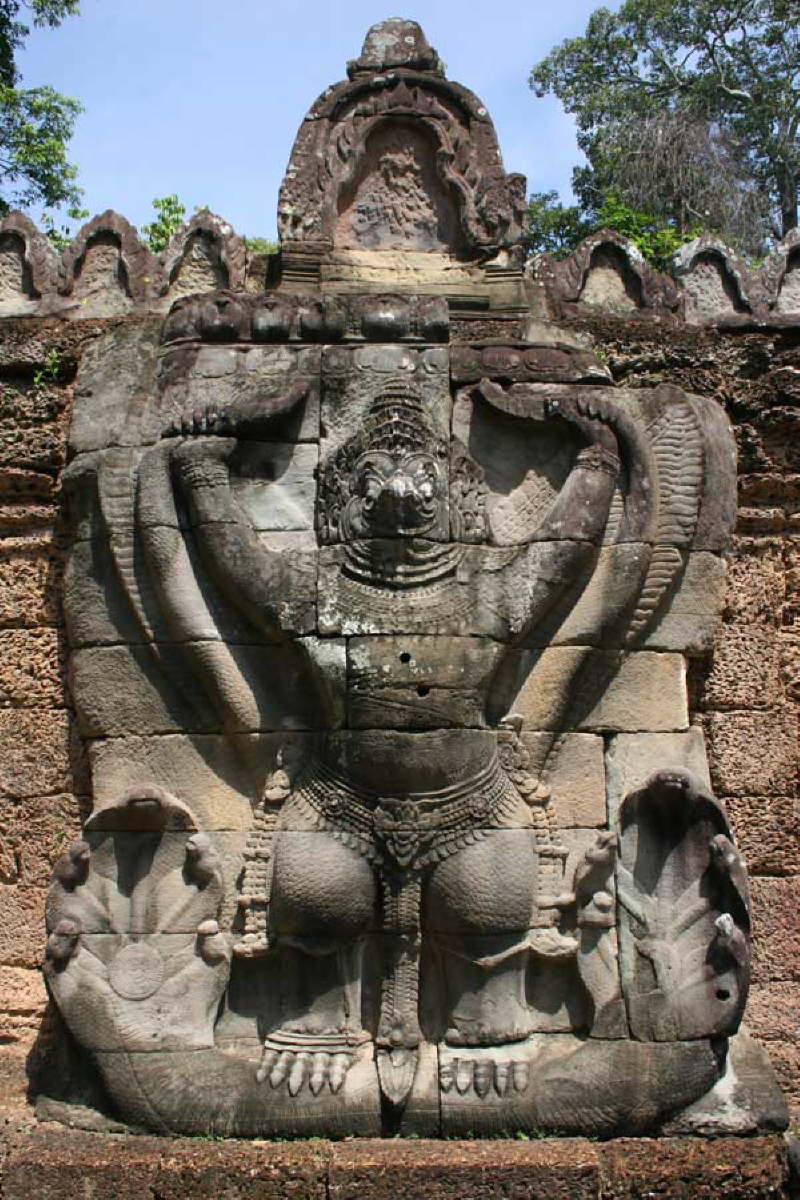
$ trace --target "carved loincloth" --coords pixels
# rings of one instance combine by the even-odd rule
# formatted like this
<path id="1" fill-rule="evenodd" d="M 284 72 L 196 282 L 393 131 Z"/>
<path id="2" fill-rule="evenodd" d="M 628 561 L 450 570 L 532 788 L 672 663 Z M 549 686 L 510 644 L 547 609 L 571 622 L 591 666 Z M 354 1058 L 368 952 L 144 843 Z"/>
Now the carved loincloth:
<path id="1" fill-rule="evenodd" d="M 355 786 L 323 764 L 316 763 L 301 779 L 279 814 L 276 829 L 297 829 L 298 823 L 329 832 L 335 839 L 364 855 L 379 871 L 420 872 L 486 836 L 494 829 L 507 827 L 520 809 L 520 795 L 495 758 L 479 775 L 435 793 L 412 793 L 391 796 Z"/>

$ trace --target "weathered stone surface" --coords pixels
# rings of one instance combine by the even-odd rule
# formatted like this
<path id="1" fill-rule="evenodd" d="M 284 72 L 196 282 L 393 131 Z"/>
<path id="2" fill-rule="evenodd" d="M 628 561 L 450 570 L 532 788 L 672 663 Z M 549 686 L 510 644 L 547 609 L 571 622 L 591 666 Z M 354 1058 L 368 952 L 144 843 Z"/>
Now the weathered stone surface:
<path id="1" fill-rule="evenodd" d="M 56 708 L 64 705 L 64 697 L 61 669 L 61 648 L 59 635 L 54 629 L 0 630 L 0 708 Z"/>
<path id="2" fill-rule="evenodd" d="M 601 1161 L 602 1194 L 612 1200 L 638 1200 L 646 1195 L 674 1195 L 693 1200 L 711 1200 L 715 1196 L 723 1195 L 731 1200 L 763 1200 L 780 1195 L 787 1172 L 785 1149 L 781 1138 L 774 1137 L 713 1139 L 689 1138 L 666 1142 L 620 1138 L 603 1146 Z M 660 1153 L 662 1145 L 667 1148 L 665 1154 Z"/>
<path id="3" fill-rule="evenodd" d="M 10 966 L 36 969 L 40 968 L 45 942 L 45 934 L 42 918 L 44 912 L 46 893 L 46 888 L 0 882 L 0 961 Z"/>
<path id="4" fill-rule="evenodd" d="M 72 315 L 83 318 L 107 317 L 126 313 L 136 304 L 144 303 L 153 293 L 160 275 L 160 265 L 148 248 L 140 241 L 136 229 L 123 217 L 109 209 L 83 225 L 63 256 L 64 279 L 62 291 L 77 304 Z"/>
<path id="5" fill-rule="evenodd" d="M 702 720 L 708 744 L 712 781 L 716 790 L 725 795 L 754 796 L 787 795 L 795 785 L 798 756 L 796 729 L 793 714 L 784 711 L 775 713 L 759 712 L 738 712 L 711 714 Z"/>
<path id="6" fill-rule="evenodd" d="M 114 1138 L 99 1138 L 81 1131 L 58 1131 L 52 1128 L 19 1135 L 12 1143 L 4 1168 L 4 1188 L 13 1200 L 26 1200 L 34 1195 L 46 1200 L 78 1194 L 88 1182 L 98 1200 L 114 1197 L 124 1200 L 138 1200 L 153 1178 L 158 1161 L 159 1143 L 153 1138 L 126 1138 L 122 1145 Z"/>
<path id="7" fill-rule="evenodd" d="M 797 982 L 800 977 L 800 916 L 796 903 L 798 879 L 794 876 L 783 878 L 753 878 L 752 883 L 754 935 L 753 982 L 761 984 L 792 981 Z"/>
<path id="8" fill-rule="evenodd" d="M 40 301 L 45 300 L 44 308 L 55 296 L 58 280 L 58 260 L 52 245 L 27 216 L 20 212 L 9 212 L 0 223 L 0 312 L 4 316 L 29 315 L 37 309 Z"/>
<path id="9" fill-rule="evenodd" d="M 0 797 L 0 860 L 3 864 L 2 877 L 4 882 L 45 888 L 49 883 L 53 864 L 78 833 L 85 808 L 69 793 L 42 798 L 32 797 L 19 800 Z"/>
<path id="10" fill-rule="evenodd" d="M 110 446 L 128 446 L 151 440 L 158 434 L 152 396 L 159 336 L 156 322 L 118 326 L 91 344 L 83 358 L 75 386 L 76 399 L 69 436 L 70 447 L 74 454 Z"/>
<path id="11" fill-rule="evenodd" d="M 547 782 L 552 791 L 558 822 L 562 828 L 603 826 L 607 820 L 602 739 L 596 735 L 570 732 L 563 739 L 553 765 L 547 772 Z M 544 765 L 553 740 L 549 733 L 522 733 L 522 742 L 530 756 L 532 770 L 537 774 Z"/>
<path id="12" fill-rule="evenodd" d="M 605 760 L 609 821 L 615 823 L 620 805 L 627 794 L 640 788 L 655 771 L 673 769 L 688 770 L 705 784 L 711 786 L 702 730 L 696 725 L 684 732 L 676 733 L 619 733 L 608 740 Z"/>
<path id="13" fill-rule="evenodd" d="M 635 1200 L 646 1195 L 679 1195 L 686 1200 L 706 1200 L 720 1193 L 735 1200 L 769 1200 L 781 1194 L 787 1177 L 786 1148 L 778 1136 L 711 1138 L 626 1138 L 600 1144 L 579 1138 L 514 1141 L 448 1141 L 365 1139 L 331 1143 L 321 1139 L 301 1142 L 221 1143 L 202 1139 L 129 1138 L 44 1125 L 34 1129 L 19 1128 L 19 1120 L 7 1138 L 5 1187 L 8 1200 L 77 1196 L 87 1186 L 98 1200 L 140 1197 L 144 1188 L 161 1197 L 227 1195 L 233 1200 L 267 1200 L 290 1193 L 302 1200 L 319 1200 L 328 1193 L 337 1200 L 359 1197 L 472 1195 L 486 1198 L 528 1195 L 535 1200 Z"/>
<path id="14" fill-rule="evenodd" d="M 246 250 L 243 242 L 226 222 L 214 214 L 204 210 L 194 214 L 190 220 L 174 233 L 162 257 L 163 267 L 162 289 L 169 301 L 187 294 L 224 288 L 243 290 L 245 283 L 245 262 Z"/>
<path id="15" fill-rule="evenodd" d="M 758 285 L 748 268 L 729 247 L 711 235 L 704 235 L 681 247 L 675 256 L 674 271 L 686 300 L 686 320 L 692 322 L 717 321 L 752 313 L 758 305 L 760 299 Z"/>
<path id="16" fill-rule="evenodd" d="M 579 729 L 618 732 L 682 730 L 688 726 L 685 687 L 685 665 L 681 656 L 640 651 L 627 656 L 615 671 L 619 661 L 616 657 L 575 647 L 556 647 L 543 651 L 530 665 L 528 674 L 509 707 L 509 711 L 520 712 L 525 729 L 551 728 L 564 702 L 568 702 L 570 715 Z M 577 684 L 572 680 L 577 671 Z"/>
<path id="17" fill-rule="evenodd" d="M 0 769 L 0 791 L 10 797 L 45 796 L 74 789 L 85 794 L 86 784 L 82 750 L 65 710 L 8 708 L 0 712 L 0 737 L 5 753 Z"/>
<path id="18" fill-rule="evenodd" d="M 786 596 L 786 583 L 781 543 L 773 540 L 741 538 L 734 543 L 734 553 L 728 566 L 725 608 L 725 619 L 736 623 L 765 625 L 774 628 Z"/>
<path id="19" fill-rule="evenodd" d="M 726 800 L 726 807 L 737 838 L 737 843 L 752 873 L 756 875 L 777 876 L 800 876 L 800 801 L 792 797 L 759 796 L 753 797 L 729 796 Z"/>
<path id="20" fill-rule="evenodd" d="M 615 315 L 641 315 L 656 316 L 678 310 L 679 294 L 672 279 L 654 271 L 631 242 L 613 231 L 601 230 L 584 239 L 572 253 L 561 261 L 544 254 L 538 268 L 537 275 L 543 282 L 551 314 L 557 318 L 573 314 L 581 308 L 596 308 Z"/>
<path id="21" fill-rule="evenodd" d="M 702 685 L 697 706 L 706 710 L 752 709 L 772 708 L 780 700 L 778 644 L 772 631 L 757 627 L 726 626 L 717 634 L 710 670 Z"/>
<path id="22" fill-rule="evenodd" d="M 0 544 L 0 627 L 56 625 L 61 619 L 59 592 L 62 573 L 62 556 L 59 550 L 43 539 L 19 538 L 4 538 Z"/>
<path id="23" fill-rule="evenodd" d="M 47 1001 L 47 995 L 40 971 L 8 966 L 0 966 L 0 1044 L 31 1043 L 41 1023 Z"/>
<path id="24" fill-rule="evenodd" d="M 521 1189 L 534 1200 L 589 1200 L 598 1194 L 599 1171 L 597 1149 L 590 1143 L 577 1138 L 560 1142 L 448 1142 L 446 1159 L 436 1143 L 410 1141 L 398 1144 L 387 1159 L 384 1142 L 345 1143 L 334 1147 L 330 1171 L 330 1191 L 335 1200 L 353 1200 L 358 1197 L 382 1200 L 393 1195 L 408 1200 L 419 1195 L 423 1180 L 430 1175 L 435 1181 L 436 1194 L 444 1199 L 469 1194 L 489 1199 L 514 1194 Z"/>

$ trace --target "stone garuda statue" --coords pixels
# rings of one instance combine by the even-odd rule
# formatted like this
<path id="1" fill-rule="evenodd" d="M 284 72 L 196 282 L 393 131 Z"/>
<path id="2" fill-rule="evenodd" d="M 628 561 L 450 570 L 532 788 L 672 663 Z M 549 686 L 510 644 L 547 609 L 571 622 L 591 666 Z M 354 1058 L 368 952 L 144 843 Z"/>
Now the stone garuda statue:
<path id="1" fill-rule="evenodd" d="M 626 391 L 578 337 L 549 322 L 520 250 L 525 180 L 504 174 L 493 127 L 478 98 L 445 79 L 440 61 L 414 23 L 391 19 L 371 29 L 347 80 L 324 92 L 301 127 L 279 199 L 280 250 L 264 290 L 186 295 L 161 319 L 123 321 L 88 353 L 78 379 L 67 488 L 73 532 L 65 595 L 74 703 L 92 767 L 94 806 L 81 837 L 57 864 L 48 905 L 47 981 L 60 1011 L 114 1112 L 131 1124 L 161 1131 L 247 1136 L 548 1131 L 597 1134 L 698 1128 L 722 1087 L 736 1094 L 734 1052 L 748 987 L 750 926 L 747 877 L 721 805 L 711 793 L 701 729 L 688 723 L 684 659 L 710 646 L 734 509 L 735 450 L 726 417 L 713 403 L 668 385 Z"/>

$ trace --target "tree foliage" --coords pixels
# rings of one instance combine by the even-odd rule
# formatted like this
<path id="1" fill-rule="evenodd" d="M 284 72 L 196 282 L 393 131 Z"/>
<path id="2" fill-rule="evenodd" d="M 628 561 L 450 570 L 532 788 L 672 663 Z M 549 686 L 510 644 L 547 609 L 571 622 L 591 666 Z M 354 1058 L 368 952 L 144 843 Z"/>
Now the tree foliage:
<path id="1" fill-rule="evenodd" d="M 527 250 L 532 254 L 547 253 L 557 258 L 565 257 L 592 228 L 591 223 L 584 218 L 578 205 L 567 206 L 560 202 L 557 190 L 530 194 L 527 211 L 525 241 Z"/>
<path id="2" fill-rule="evenodd" d="M 682 230 L 697 222 L 749 246 L 763 236 L 767 218 L 772 236 L 781 236 L 797 225 L 800 178 L 800 6 L 796 0 L 626 0 L 615 14 L 602 7 L 591 14 L 584 36 L 566 40 L 533 68 L 530 84 L 540 96 L 552 91 L 577 120 L 579 144 L 590 164 L 577 170 L 574 183 L 584 209 L 592 208 L 611 189 L 634 207 L 642 204 L 656 216 Z"/>
<path id="3" fill-rule="evenodd" d="M 185 221 L 186 208 L 175 193 L 161 198 L 155 198 L 152 202 L 155 213 L 154 221 L 143 226 L 141 231 L 151 250 L 155 253 L 160 253 L 165 250 L 172 236 L 181 226 Z"/>
<path id="4" fill-rule="evenodd" d="M 608 194 L 590 218 L 583 215 L 579 205 L 565 206 L 560 202 L 556 190 L 544 193 L 534 193 L 530 199 L 527 215 L 526 244 L 530 254 L 547 253 L 556 258 L 565 257 L 590 233 L 603 228 L 615 230 L 635 244 L 646 260 L 658 270 L 668 271 L 674 253 L 686 241 L 702 232 L 698 226 L 681 231 L 676 226 L 667 224 L 654 214 L 634 209 L 612 192 Z"/>
<path id="5" fill-rule="evenodd" d="M 49 86 L 22 88 L 16 57 L 31 29 L 20 17 L 26 9 L 35 26 L 56 27 L 67 17 L 78 13 L 78 0 L 8 0 L 0 0 L 0 212 L 37 203 L 53 206 L 78 204 L 81 194 L 76 184 L 77 168 L 67 160 L 66 147 L 73 133 L 75 121 L 82 108 L 77 100 L 62 95 Z"/>
<path id="6" fill-rule="evenodd" d="M 171 238 L 184 222 L 186 217 L 186 207 L 175 193 L 167 196 L 154 199 L 152 203 L 155 213 L 154 220 L 140 229 L 150 249 L 155 253 L 160 253 L 165 250 Z M 252 253 L 271 254 L 277 252 L 278 243 L 262 237 L 243 237 L 244 244 Z M 195 206 L 195 212 L 207 210 L 208 206 Z"/>

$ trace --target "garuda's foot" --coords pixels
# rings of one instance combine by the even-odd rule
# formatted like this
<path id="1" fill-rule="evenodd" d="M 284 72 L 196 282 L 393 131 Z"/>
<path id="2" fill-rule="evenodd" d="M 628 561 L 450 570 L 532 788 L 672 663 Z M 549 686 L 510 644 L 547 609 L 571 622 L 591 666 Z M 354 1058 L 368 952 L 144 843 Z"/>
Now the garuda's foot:
<path id="1" fill-rule="evenodd" d="M 483 1099 L 492 1091 L 499 1096 L 526 1092 L 530 1081 L 530 1062 L 528 1058 L 517 1058 L 502 1049 L 464 1056 L 448 1056 L 442 1059 L 439 1072 L 439 1083 L 441 1091 L 446 1093 L 454 1091 L 462 1095 L 471 1092 Z"/>
<path id="2" fill-rule="evenodd" d="M 370 1037 L 366 1034 L 345 1036 L 337 1035 L 306 1035 L 277 1031 L 267 1037 L 261 1061 L 256 1072 L 257 1082 L 267 1082 L 273 1090 L 286 1086 L 289 1095 L 296 1096 L 306 1087 L 315 1097 L 327 1086 L 333 1094 L 338 1093 L 343 1086 L 347 1073 L 355 1062 L 356 1052 Z"/>

